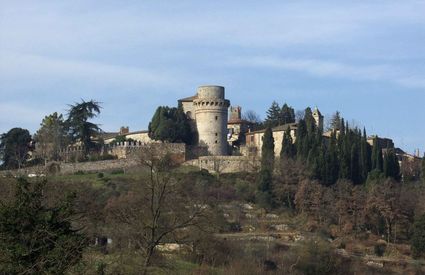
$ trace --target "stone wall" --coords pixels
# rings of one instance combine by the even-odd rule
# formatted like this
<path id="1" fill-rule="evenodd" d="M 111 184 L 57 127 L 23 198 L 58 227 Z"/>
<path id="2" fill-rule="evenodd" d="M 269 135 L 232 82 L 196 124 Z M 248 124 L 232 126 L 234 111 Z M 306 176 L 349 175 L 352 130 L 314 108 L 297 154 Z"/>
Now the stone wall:
<path id="1" fill-rule="evenodd" d="M 249 172 L 257 172 L 260 166 L 260 161 L 257 157 L 235 156 L 204 156 L 197 159 L 191 160 L 184 163 L 184 165 L 187 165 L 199 167 L 199 169 L 205 169 L 212 173 L 226 173 Z"/>

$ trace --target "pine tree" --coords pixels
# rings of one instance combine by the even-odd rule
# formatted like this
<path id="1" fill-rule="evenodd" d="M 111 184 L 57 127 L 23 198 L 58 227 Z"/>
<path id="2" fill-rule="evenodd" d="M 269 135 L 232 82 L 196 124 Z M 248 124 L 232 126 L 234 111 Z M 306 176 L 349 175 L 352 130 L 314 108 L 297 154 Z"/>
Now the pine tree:
<path id="1" fill-rule="evenodd" d="M 273 101 L 271 106 L 266 113 L 267 115 L 265 122 L 266 126 L 273 128 L 279 125 L 281 121 L 281 109 L 279 105 L 276 101 Z"/>
<path id="2" fill-rule="evenodd" d="M 290 127 L 288 126 L 284 133 L 282 142 L 282 146 L 280 154 L 280 158 L 283 159 L 288 158 L 292 159 L 295 158 L 296 154 L 296 148 L 294 144 L 293 145 L 293 140 L 292 140 Z"/>
<path id="3" fill-rule="evenodd" d="M 363 182 L 365 181 L 370 170 L 371 169 L 370 164 L 370 153 L 369 145 L 367 142 L 367 137 L 365 127 L 363 130 L 363 135 L 361 139 L 360 158 L 360 171 L 361 181 Z"/>
<path id="4" fill-rule="evenodd" d="M 316 123 L 314 118 L 312 114 L 312 111 L 310 107 L 307 107 L 305 110 L 304 119 L 305 121 L 308 134 L 311 135 L 314 133 L 316 127 Z"/>
<path id="5" fill-rule="evenodd" d="M 337 110 L 333 116 L 332 116 L 330 124 L 330 130 L 340 130 L 341 128 L 341 118 L 339 110 L 338 112 Z"/>

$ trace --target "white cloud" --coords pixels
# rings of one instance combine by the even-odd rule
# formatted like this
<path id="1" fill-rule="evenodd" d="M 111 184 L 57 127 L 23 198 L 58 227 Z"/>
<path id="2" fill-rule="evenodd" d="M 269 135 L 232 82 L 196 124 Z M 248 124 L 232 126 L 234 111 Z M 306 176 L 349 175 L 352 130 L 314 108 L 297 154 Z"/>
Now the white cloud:
<path id="1" fill-rule="evenodd" d="M 37 79 L 45 79 L 45 81 L 66 80 L 73 80 L 77 82 L 89 82 L 100 85 L 120 85 L 124 87 L 130 86 L 143 87 L 159 86 L 162 87 L 171 85 L 177 82 L 178 74 L 173 74 L 141 68 L 113 65 L 96 62 L 74 60 L 58 59 L 42 56 L 12 53 L 11 52 L 3 53 L 0 53 L 0 78 L 4 81 L 21 81 Z"/>
<path id="2" fill-rule="evenodd" d="M 227 63 L 230 66 L 257 68 L 267 68 L 271 69 L 295 71 L 319 77 L 348 79 L 353 80 L 362 80 L 383 81 L 398 84 L 410 88 L 425 88 L 425 77 L 409 77 L 408 74 L 395 67 L 388 65 L 352 65 L 339 62 L 315 59 L 289 58 L 281 58 L 273 56 L 256 56 L 252 57 L 231 58 Z"/>

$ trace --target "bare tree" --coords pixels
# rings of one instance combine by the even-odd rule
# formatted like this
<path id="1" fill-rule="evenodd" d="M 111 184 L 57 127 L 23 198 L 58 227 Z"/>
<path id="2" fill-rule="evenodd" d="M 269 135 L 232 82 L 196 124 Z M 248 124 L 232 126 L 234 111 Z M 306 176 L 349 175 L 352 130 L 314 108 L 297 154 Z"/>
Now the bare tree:
<path id="1" fill-rule="evenodd" d="M 193 227 L 201 227 L 207 220 L 208 207 L 205 203 L 205 200 L 191 196 L 183 182 L 179 181 L 171 171 L 171 161 L 168 155 L 164 155 L 158 150 L 152 147 L 145 149 L 141 155 L 140 159 L 145 169 L 147 169 L 147 177 L 141 180 L 137 192 L 129 192 L 111 200 L 107 206 L 108 218 L 120 224 L 120 231 L 125 230 L 127 241 L 132 242 L 142 253 L 144 260 L 141 266 L 142 270 L 141 274 L 147 274 L 148 270 L 152 263 L 152 259 L 156 252 L 156 248 L 161 244 L 169 242 L 177 242 L 186 237 L 185 231 Z"/>

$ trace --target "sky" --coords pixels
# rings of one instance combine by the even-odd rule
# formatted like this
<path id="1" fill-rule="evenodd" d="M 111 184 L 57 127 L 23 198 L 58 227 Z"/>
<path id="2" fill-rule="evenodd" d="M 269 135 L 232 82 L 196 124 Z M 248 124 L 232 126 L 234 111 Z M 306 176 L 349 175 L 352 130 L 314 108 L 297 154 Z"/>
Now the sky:
<path id="1" fill-rule="evenodd" d="M 253 110 L 263 118 L 273 99 L 281 104 L 286 102 L 297 110 L 317 106 L 327 119 L 337 110 L 353 125 L 366 128 L 368 133 L 392 138 L 397 146 L 411 153 L 417 148 L 423 153 L 425 146 L 425 0 L 307 1 L 299 0 L 287 1 L 199 1 L 128 1 L 54 0 L 0 1 L 0 134 L 14 127 L 23 127 L 33 133 L 37 130 L 44 116 L 55 112 L 66 113 L 69 104 L 92 99 L 102 102 L 102 112 L 96 120 L 105 131 L 118 131 L 120 126 L 130 126 L 130 131 L 145 130 L 158 105 L 176 106 L 179 98 L 194 95 L 198 86 L 208 84 L 225 85 L 226 95 L 232 105 L 240 105 L 243 111 Z"/>

